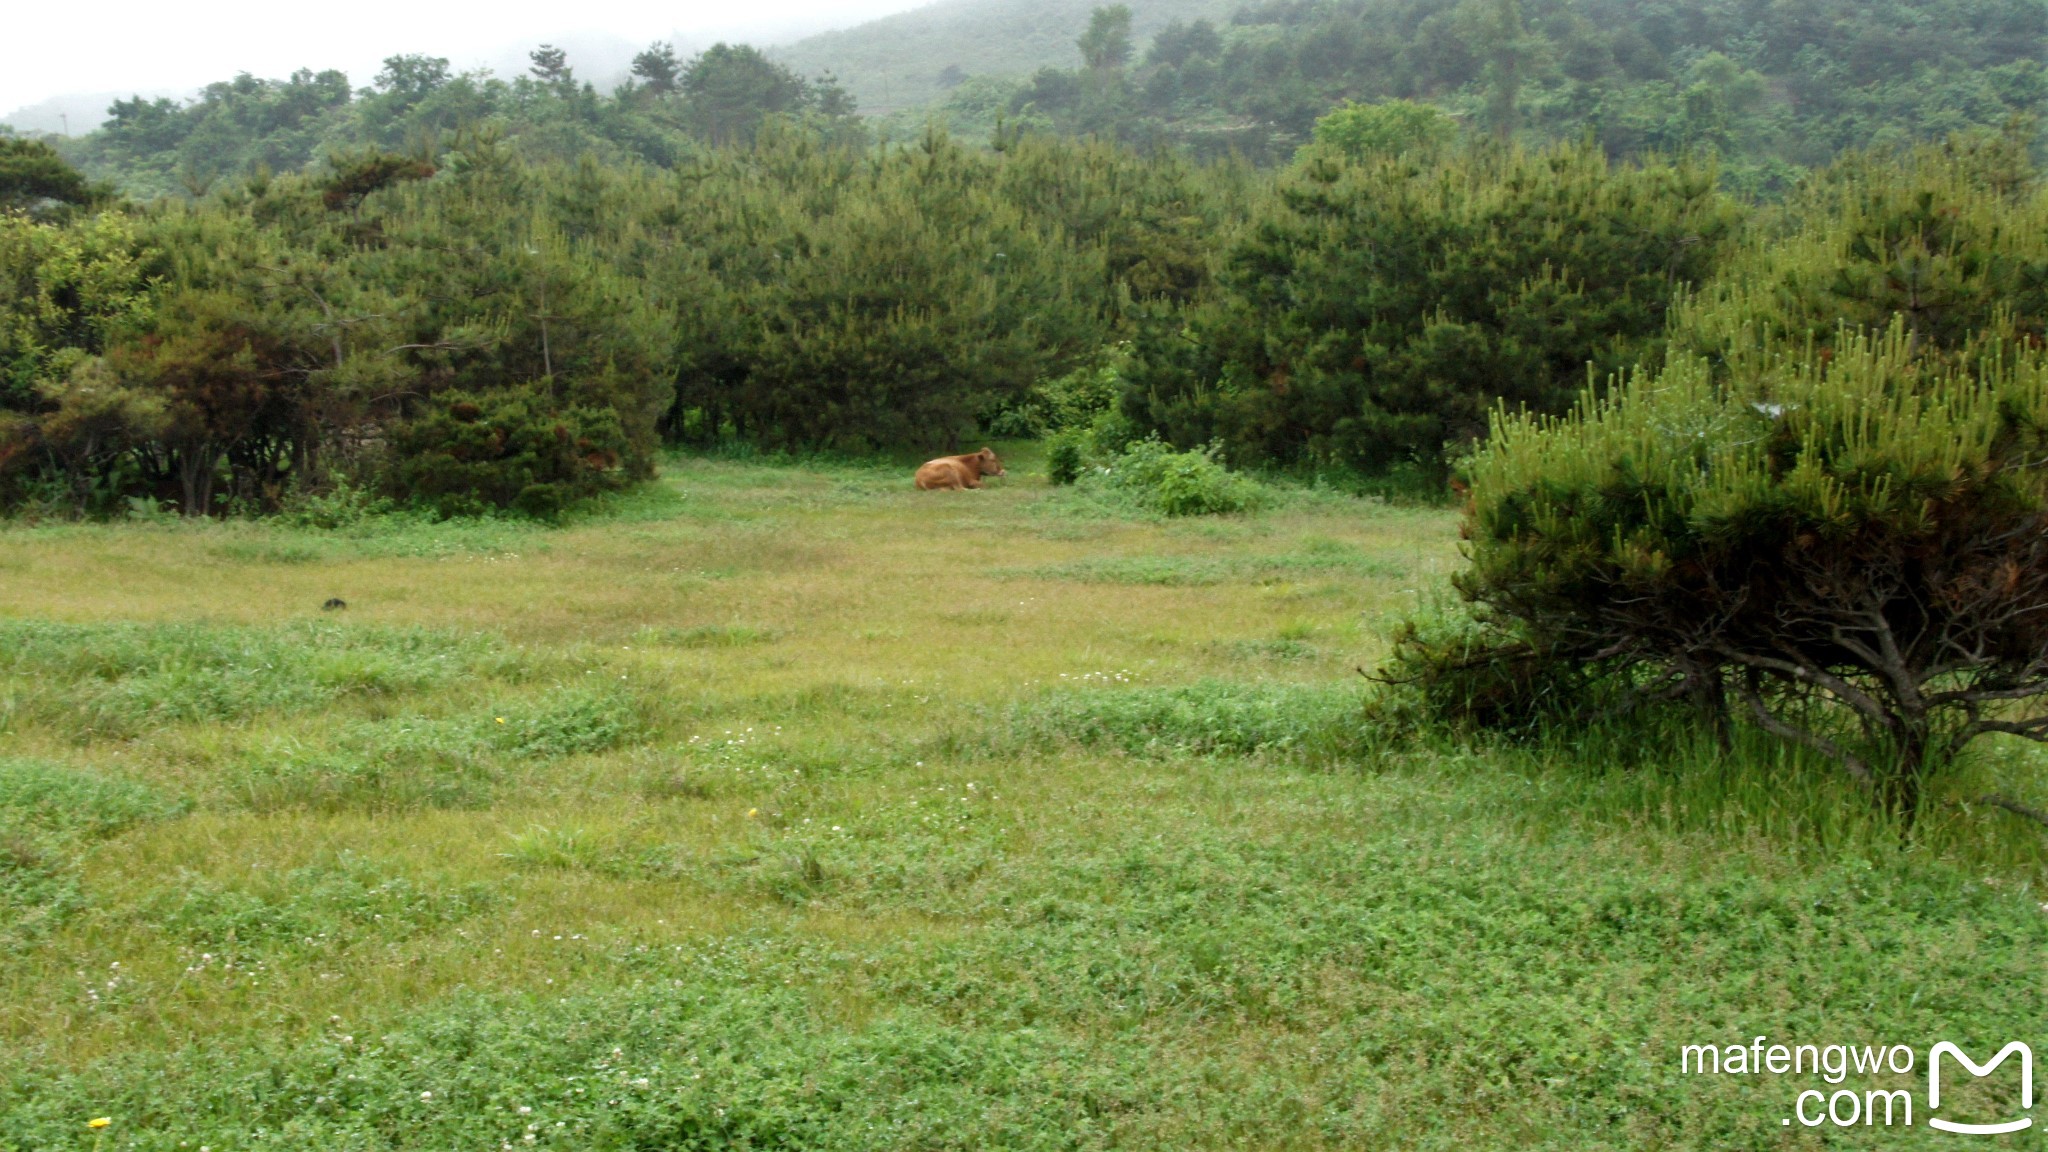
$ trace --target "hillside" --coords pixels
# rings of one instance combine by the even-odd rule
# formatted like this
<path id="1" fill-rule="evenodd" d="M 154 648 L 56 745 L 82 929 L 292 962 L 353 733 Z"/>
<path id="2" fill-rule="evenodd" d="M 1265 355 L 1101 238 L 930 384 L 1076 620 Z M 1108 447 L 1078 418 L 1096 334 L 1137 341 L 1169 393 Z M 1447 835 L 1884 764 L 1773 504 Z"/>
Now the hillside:
<path id="1" fill-rule="evenodd" d="M 1133 51 L 1121 65 L 1082 70 L 1074 51 L 1066 65 L 1007 80 L 991 77 L 964 85 L 940 107 L 958 130 L 969 133 L 992 126 L 997 116 L 1065 133 L 1106 134 L 1140 146 L 1181 145 L 1209 155 L 1231 150 L 1268 163 L 1290 156 L 1319 117 L 1346 100 L 1372 103 L 1401 98 L 1435 104 L 1476 131 L 1531 140 L 1593 137 L 1613 156 L 1713 150 L 1736 185 L 1769 196 L 1845 149 L 1938 138 L 1963 128 L 1992 128 L 2048 112 L 2048 5 L 2041 0 L 1895 0 L 1875 5 L 1837 0 L 1709 0 L 1680 7 L 1658 0 L 1272 0 L 1237 6 L 1224 21 L 1182 23 L 1156 36 L 1132 28 Z M 947 49 L 936 44 L 920 54 L 936 63 Z"/>
<path id="2" fill-rule="evenodd" d="M 772 55 L 807 77 L 831 70 L 868 114 L 880 116 L 941 101 L 960 80 L 973 76 L 1022 77 L 1045 66 L 1072 67 L 1078 62 L 1075 43 L 1100 0 L 948 0 L 843 30 L 819 34 L 771 51 Z M 1131 0 L 1133 38 L 1142 46 L 1172 20 L 1225 20 L 1240 4 L 1235 0 Z"/>
<path id="3" fill-rule="evenodd" d="M 1084 70 L 1077 42 L 1089 28 L 1097 0 L 952 0 L 762 52 L 675 53 L 657 82 L 617 84 L 619 50 L 571 55 L 561 70 L 513 69 L 501 77 L 459 72 L 439 57 L 392 57 L 368 85 L 334 70 L 266 80 L 246 74 L 207 86 L 193 102 L 122 100 L 102 127 L 59 145 L 85 174 L 142 197 L 191 195 L 256 170 L 292 171 L 341 151 L 430 147 L 480 125 L 513 141 L 526 158 L 673 165 L 772 116 L 825 115 L 838 139 L 909 140 L 935 114 L 962 139 L 986 140 L 997 123 L 1209 158 L 1235 154 L 1269 166 L 1293 156 L 1319 118 L 1346 101 L 1414 100 L 1439 107 L 1469 131 L 1535 142 L 1595 138 L 1610 157 L 1715 152 L 1728 188 L 1772 199 L 1845 150 L 1931 139 L 2048 115 L 2048 0 L 1781 0 L 1706 0 L 1680 8 L 1652 0 L 1137 0 L 1125 25 L 1104 27 L 1117 49 Z"/>

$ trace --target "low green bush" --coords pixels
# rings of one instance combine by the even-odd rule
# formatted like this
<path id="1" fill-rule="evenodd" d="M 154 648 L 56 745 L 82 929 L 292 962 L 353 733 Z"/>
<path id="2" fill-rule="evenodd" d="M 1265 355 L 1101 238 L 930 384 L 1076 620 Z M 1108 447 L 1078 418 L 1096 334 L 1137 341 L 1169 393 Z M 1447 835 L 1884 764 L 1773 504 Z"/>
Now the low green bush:
<path id="1" fill-rule="evenodd" d="M 1047 444 L 1046 457 L 1048 479 L 1055 486 L 1072 485 L 1082 476 L 1085 465 L 1082 437 L 1071 433 L 1063 433 L 1052 438 Z"/>
<path id="2" fill-rule="evenodd" d="M 1135 441 L 1085 471 L 1080 479 L 1085 484 L 1146 513 L 1171 517 L 1239 513 L 1253 510 L 1268 502 L 1269 493 L 1258 481 L 1230 471 L 1223 463 L 1218 444 L 1184 452 L 1154 438 Z"/>
<path id="3" fill-rule="evenodd" d="M 394 496 L 421 502 L 445 516 L 470 515 L 492 510 L 509 510 L 542 519 L 553 518 L 575 501 L 623 486 L 631 477 L 623 465 L 632 451 L 618 410 L 559 405 L 538 385 L 492 393 L 448 393 L 427 413 L 395 431 L 389 483 Z"/>
<path id="4" fill-rule="evenodd" d="M 1569 723 L 1596 715 L 1617 696 L 1618 679 L 1596 664 L 1562 660 L 1542 648 L 1514 621 L 1486 612 L 1452 596 L 1438 594 L 1391 621 L 1389 654 L 1370 674 L 1377 685 L 1366 710 L 1372 722 L 1398 732 L 1435 727 L 1464 732 L 1483 729 L 1521 735 L 1538 735 L 1557 722 Z"/>
<path id="5" fill-rule="evenodd" d="M 1928 779 L 1984 734 L 2048 737 L 2048 506 L 2048 481 L 2039 464 L 2048 446 L 2048 359 L 2030 352 L 1960 370 L 1927 352 L 1899 320 L 1886 335 L 1842 331 L 1831 348 L 1738 358 L 1719 380 L 1706 360 L 1680 355 L 1659 372 L 1640 372 L 1561 419 L 1506 415 L 1467 468 L 1473 498 L 1466 525 L 1472 565 L 1458 580 L 1466 595 L 1509 622 L 1542 658 L 1526 665 L 1532 679 L 1568 679 L 1600 664 L 1632 679 L 1645 695 L 1688 700 L 1721 725 L 1735 700 L 1758 727 L 1830 758 L 1886 808 L 1912 820 Z"/>

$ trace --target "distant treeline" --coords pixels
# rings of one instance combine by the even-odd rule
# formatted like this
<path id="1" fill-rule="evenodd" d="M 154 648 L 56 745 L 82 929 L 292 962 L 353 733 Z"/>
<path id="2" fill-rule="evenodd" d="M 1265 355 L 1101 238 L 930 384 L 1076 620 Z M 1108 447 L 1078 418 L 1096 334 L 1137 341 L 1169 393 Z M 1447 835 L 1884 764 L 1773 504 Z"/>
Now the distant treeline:
<path id="1" fill-rule="evenodd" d="M 137 97 L 113 103 L 101 128 L 74 141 L 51 139 L 79 169 L 139 197 L 203 195 L 224 179 L 296 171 L 336 153 L 377 149 L 433 155 L 449 147 L 458 133 L 481 132 L 512 141 L 526 160 L 574 161 L 587 154 L 606 164 L 632 159 L 659 165 L 675 165 L 709 145 L 749 139 L 765 117 L 806 117 L 839 138 L 863 138 L 853 103 L 830 76 L 807 80 L 749 47 L 720 44 L 686 61 L 659 42 L 634 58 L 631 79 L 608 95 L 579 79 L 563 51 L 546 45 L 532 52 L 529 73 L 504 80 L 484 72 L 452 72 L 446 58 L 411 55 L 388 58 L 369 86 L 356 90 L 343 72 L 302 70 L 281 81 L 246 75 L 209 85 L 191 103 Z"/>
<path id="2" fill-rule="evenodd" d="M 965 147 L 936 132 L 914 146 L 877 150 L 835 142 L 829 125 L 779 120 L 752 142 L 705 148 L 667 170 L 635 163 L 536 164 L 490 134 L 463 135 L 432 160 L 381 151 L 338 156 L 317 171 L 229 181 L 202 199 L 124 203 L 87 184 L 41 143 L 1 143 L 0 244 L 0 503 L 100 514 L 163 500 L 191 513 L 276 510 L 297 495 L 345 487 L 456 512 L 507 506 L 545 515 L 580 497 L 648 475 L 660 438 L 800 448 L 948 447 L 1111 341 L 1136 310 L 1188 304 L 1208 288 L 1209 245 L 1228 228 L 1233 176 L 1111 146 L 1034 136 L 997 151 Z"/>

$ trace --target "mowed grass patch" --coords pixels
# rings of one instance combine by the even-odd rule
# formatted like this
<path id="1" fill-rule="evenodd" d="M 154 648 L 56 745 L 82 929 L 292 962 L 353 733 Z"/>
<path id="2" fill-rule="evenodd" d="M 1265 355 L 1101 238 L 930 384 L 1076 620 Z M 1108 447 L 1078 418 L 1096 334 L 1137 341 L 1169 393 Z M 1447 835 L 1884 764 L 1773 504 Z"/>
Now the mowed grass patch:
<path id="1" fill-rule="evenodd" d="M 0 531 L 0 624 L 33 641 L 0 683 L 18 838 L 40 846 L 36 929 L 12 936 L 0 982 L 0 1148 L 92 1148 L 88 1117 L 111 1116 L 107 1146 L 406 1148 L 1698 1148 L 1819 1146 L 1767 1084 L 1677 1075 L 1680 1044 L 2024 1036 L 2043 945 L 2042 867 L 2022 820 L 1963 802 L 1910 844 L 1840 807 L 1826 776 L 1795 757 L 1762 774 L 1733 771 L 1675 735 L 1553 747 L 1397 737 L 1365 727 L 1356 665 L 1376 657 L 1375 620 L 1450 569 L 1457 544 L 1450 514 L 1311 493 L 1245 518 L 1169 523 L 1068 511 L 1027 465 L 978 494 L 913 493 L 907 471 L 827 462 L 676 458 L 657 485 L 556 525 L 447 524 L 488 547 L 374 549 L 378 525 L 154 525 Z M 1214 564 L 1228 579 L 1130 582 L 1048 576 L 1154 561 Z M 1967 783 L 2032 799 L 2033 760 L 2003 751 Z M 1944 1090 L 1944 1114 L 2005 1103 Z M 1914 1147 L 1925 1125 L 1885 1136 Z"/>

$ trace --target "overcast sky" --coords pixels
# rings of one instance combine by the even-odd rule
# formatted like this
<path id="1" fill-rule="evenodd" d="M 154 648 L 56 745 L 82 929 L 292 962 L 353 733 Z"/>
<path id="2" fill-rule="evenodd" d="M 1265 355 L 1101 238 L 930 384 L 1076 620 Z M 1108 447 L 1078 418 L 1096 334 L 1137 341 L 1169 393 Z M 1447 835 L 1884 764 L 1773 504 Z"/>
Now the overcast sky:
<path id="1" fill-rule="evenodd" d="M 85 5 L 47 1 L 12 4 L 4 22 L 4 62 L 0 62 L 0 114 L 66 94 L 140 91 L 185 92 L 242 71 L 279 78 L 300 67 L 343 69 L 358 88 L 368 84 L 383 58 L 400 52 L 445 56 L 460 68 L 507 65 L 544 40 L 568 47 L 574 67 L 579 44 L 591 59 L 664 38 L 697 47 L 722 39 L 771 43 L 920 6 L 929 0 L 679 0 L 667 3 L 634 3 L 629 0 L 496 0 L 492 3 L 444 3 L 437 0 L 357 0 L 348 4 L 280 4 L 270 0 L 206 0 L 182 4 L 164 0 L 109 0 Z M 91 128 L 73 121 L 73 132 Z"/>

